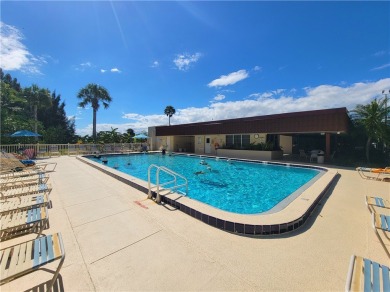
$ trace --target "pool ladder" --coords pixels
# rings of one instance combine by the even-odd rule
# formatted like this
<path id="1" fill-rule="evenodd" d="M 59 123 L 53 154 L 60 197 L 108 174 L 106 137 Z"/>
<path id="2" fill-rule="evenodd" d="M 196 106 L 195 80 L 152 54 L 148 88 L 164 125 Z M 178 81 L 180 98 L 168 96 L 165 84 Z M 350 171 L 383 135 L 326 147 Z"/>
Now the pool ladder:
<path id="1" fill-rule="evenodd" d="M 188 193 L 188 183 L 187 179 L 183 176 L 163 166 L 160 166 L 153 164 L 149 166 L 148 171 L 148 199 L 152 199 L 152 189 L 156 188 L 156 202 L 159 203 L 161 202 L 161 188 L 164 187 L 163 190 L 167 190 L 170 192 L 163 194 L 166 195 L 170 193 L 175 190 L 185 186 L 186 190 L 185 195 L 189 194 Z M 160 171 L 164 172 L 171 176 L 172 176 L 173 179 L 167 182 L 161 183 L 160 182 Z M 152 186 L 151 181 L 151 170 L 156 167 L 156 185 Z M 177 177 L 183 179 L 185 183 L 177 185 Z M 170 187 L 166 187 L 166 186 L 172 184 L 174 185 Z"/>

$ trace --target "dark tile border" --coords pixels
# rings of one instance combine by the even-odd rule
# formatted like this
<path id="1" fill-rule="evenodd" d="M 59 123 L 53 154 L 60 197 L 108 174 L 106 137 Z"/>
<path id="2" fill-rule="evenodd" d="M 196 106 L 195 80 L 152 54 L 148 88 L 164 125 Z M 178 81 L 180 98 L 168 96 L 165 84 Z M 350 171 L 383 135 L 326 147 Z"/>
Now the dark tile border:
<path id="1" fill-rule="evenodd" d="M 228 221 L 205 214 L 198 211 L 175 200 L 162 196 L 162 202 L 170 205 L 183 212 L 184 213 L 209 225 L 232 233 L 251 235 L 270 235 L 281 234 L 293 231 L 302 226 L 310 216 L 329 189 L 338 176 L 338 174 L 336 174 L 306 212 L 300 217 L 293 221 L 280 224 L 268 225 L 260 225 L 246 224 Z M 94 164 L 90 163 L 84 159 L 77 158 L 77 159 L 133 187 L 147 194 L 148 193 L 148 189 L 135 183 L 121 177 L 113 173 L 99 167 Z M 293 164 L 289 164 L 293 166 L 311 168 L 324 170 L 323 168 L 312 166 L 305 166 Z M 270 164 L 285 165 L 284 163 L 270 162 L 266 162 Z M 154 191 L 152 194 L 153 198 L 157 197 Z M 250 161 L 257 163 L 264 163 L 260 161 Z M 231 159 L 234 160 L 240 161 L 237 159 Z"/>

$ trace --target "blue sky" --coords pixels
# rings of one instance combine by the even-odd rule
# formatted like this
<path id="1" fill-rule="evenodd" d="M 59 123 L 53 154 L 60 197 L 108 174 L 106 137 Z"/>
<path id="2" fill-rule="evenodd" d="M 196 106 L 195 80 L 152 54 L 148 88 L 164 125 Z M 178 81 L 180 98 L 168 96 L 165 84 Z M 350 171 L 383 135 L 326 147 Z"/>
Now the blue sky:
<path id="1" fill-rule="evenodd" d="M 1 67 L 25 87 L 35 84 L 56 92 L 66 104 L 66 114 L 76 120 L 76 132 L 81 135 L 92 134 L 92 110 L 78 108 L 77 92 L 89 83 L 96 83 L 105 87 L 111 94 L 113 101 L 108 109 L 99 109 L 97 117 L 97 131 L 117 128 L 121 133 L 130 127 L 139 133 L 151 126 L 168 124 L 168 118 L 163 113 L 166 106 L 171 104 L 177 111 L 170 123 L 175 124 L 337 107 L 354 108 L 356 104 L 364 104 L 382 95 L 382 90 L 390 90 L 390 1 L 376 2 L 326 2 L 206 1 L 199 2 L 177 1 L 152 2 L 112 1 L 70 1 L 66 2 L 44 1 L 1 1 Z"/>

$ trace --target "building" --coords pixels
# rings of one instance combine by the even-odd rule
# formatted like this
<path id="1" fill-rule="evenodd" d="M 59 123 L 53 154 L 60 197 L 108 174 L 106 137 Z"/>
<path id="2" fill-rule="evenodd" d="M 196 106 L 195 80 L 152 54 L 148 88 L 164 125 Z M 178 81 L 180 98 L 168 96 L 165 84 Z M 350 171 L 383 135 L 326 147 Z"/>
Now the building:
<path id="1" fill-rule="evenodd" d="M 300 148 L 306 151 L 317 149 L 324 150 L 327 158 L 337 147 L 337 136 L 347 132 L 350 120 L 346 108 L 327 109 L 270 115 L 222 120 L 178 125 L 149 127 L 148 132 L 150 138 L 149 142 L 151 150 L 158 150 L 163 148 L 169 151 L 211 155 L 218 155 L 218 148 L 246 148 L 263 143 L 282 149 L 284 154 L 298 153 Z"/>

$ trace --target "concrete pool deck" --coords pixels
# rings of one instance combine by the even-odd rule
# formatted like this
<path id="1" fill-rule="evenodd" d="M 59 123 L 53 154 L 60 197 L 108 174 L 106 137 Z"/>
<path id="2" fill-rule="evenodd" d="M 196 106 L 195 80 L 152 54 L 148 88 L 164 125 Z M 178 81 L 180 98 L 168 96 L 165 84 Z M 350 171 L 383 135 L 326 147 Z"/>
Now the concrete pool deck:
<path id="1" fill-rule="evenodd" d="M 50 196 L 54 207 L 49 210 L 50 227 L 44 234 L 62 232 L 66 253 L 65 261 L 56 284 L 60 291 L 200 291 L 293 291 L 340 291 L 344 289 L 351 254 L 366 257 L 381 263 L 389 264 L 389 259 L 373 231 L 370 214 L 364 202 L 366 194 L 390 198 L 390 183 L 384 182 L 363 180 L 354 169 L 335 169 L 340 175 L 338 182 L 327 194 L 303 226 L 294 231 L 280 235 L 256 236 L 241 236 L 212 227 L 169 206 L 161 206 L 146 198 L 145 194 L 72 157 L 63 156 L 44 160 L 58 163 L 55 172 L 50 173 L 49 181 L 53 188 Z M 1 286 L 1 291 L 12 291 L 39 290 L 53 275 L 43 269 Z M 33 234 L 0 243 L 2 248 L 34 238 Z M 47 267 L 55 270 L 57 261 Z"/>

